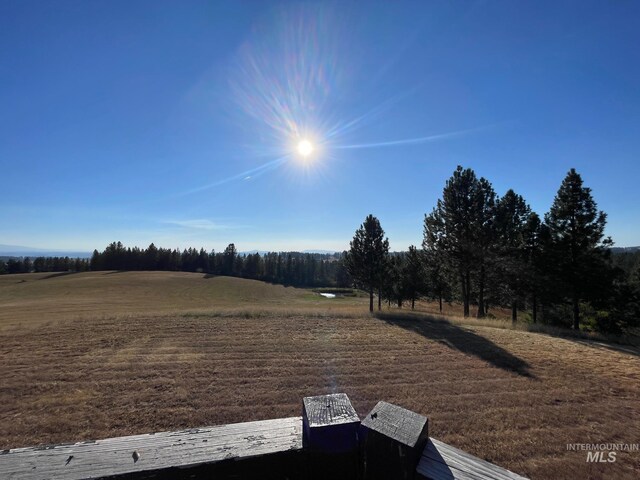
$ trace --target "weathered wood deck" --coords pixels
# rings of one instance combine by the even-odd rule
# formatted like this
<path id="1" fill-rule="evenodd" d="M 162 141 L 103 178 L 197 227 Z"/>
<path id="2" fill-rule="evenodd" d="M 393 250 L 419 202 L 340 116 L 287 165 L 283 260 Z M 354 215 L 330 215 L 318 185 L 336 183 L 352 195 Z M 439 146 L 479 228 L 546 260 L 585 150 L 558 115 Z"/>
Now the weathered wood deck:
<path id="1" fill-rule="evenodd" d="M 303 445 L 303 436 L 314 435 L 312 429 L 304 433 L 302 416 L 287 418 L 131 436 L 68 444 L 13 449 L 0 452 L 0 479 L 20 479 L 29 480 L 56 479 L 71 480 L 109 478 L 221 478 L 300 479 L 319 478 L 317 469 L 309 464 L 310 460 L 318 461 L 318 451 L 307 450 L 315 442 L 306 437 Z M 430 437 L 417 465 L 410 467 L 416 478 L 436 480 L 467 480 L 474 479 L 523 480 L 520 476 Z M 325 426 L 315 432 L 326 438 L 326 428 L 336 428 L 358 439 L 356 429 L 344 430 L 346 424 L 354 420 L 353 415 L 329 415 Z M 338 471 L 332 478 L 355 478 L 351 469 Z M 328 464 L 331 459 L 339 459 L 333 451 L 323 461 Z M 407 411 L 410 418 L 398 422 L 399 428 L 416 414 Z M 357 463 L 358 450 L 351 450 Z M 326 401 L 326 408 L 332 408 L 333 403 Z M 365 478 L 378 478 L 373 474 Z M 375 408 L 371 418 L 376 418 Z M 405 473 L 397 478 L 407 478 Z M 344 402 L 335 402 L 342 407 Z"/>
<path id="2" fill-rule="evenodd" d="M 93 479 L 124 475 L 144 474 L 169 469 L 179 469 L 185 472 L 198 467 L 216 464 L 228 460 L 237 460 L 302 450 L 302 417 L 292 417 L 281 419 L 259 421 L 167 432 L 130 436 L 44 447 L 21 448 L 0 452 L 0 479 L 59 479 L 70 480 Z"/>
<path id="3" fill-rule="evenodd" d="M 416 471 L 418 478 L 433 480 L 519 480 L 526 480 L 526 478 L 474 456 L 433 438 L 430 438 L 419 462 Z"/>

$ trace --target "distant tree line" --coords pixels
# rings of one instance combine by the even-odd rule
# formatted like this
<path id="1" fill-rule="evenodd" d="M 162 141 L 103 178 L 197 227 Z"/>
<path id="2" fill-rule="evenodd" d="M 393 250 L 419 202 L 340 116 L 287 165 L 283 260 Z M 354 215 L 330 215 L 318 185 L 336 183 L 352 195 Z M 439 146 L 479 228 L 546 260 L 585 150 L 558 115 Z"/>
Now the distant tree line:
<path id="1" fill-rule="evenodd" d="M 223 252 L 207 251 L 202 248 L 176 249 L 157 248 L 152 242 L 146 249 L 126 247 L 120 242 L 112 242 L 101 252 L 95 249 L 90 259 L 63 257 L 38 257 L 32 260 L 28 257 L 17 257 L 0 258 L 0 274 L 9 274 L 39 272 L 73 272 L 111 270 L 150 271 L 173 271 L 196 272 L 208 274 L 233 276 L 298 287 L 351 287 L 352 280 L 342 260 L 342 254 L 338 253 L 331 254 L 288 252 L 280 252 L 239 254 L 234 244 L 229 244 Z"/>
<path id="2" fill-rule="evenodd" d="M 146 249 L 126 247 L 120 242 L 112 242 L 101 252 L 95 249 L 90 259 L 59 257 L 37 257 L 32 261 L 29 257 L 0 259 L 0 274 L 8 274 L 38 272 L 73 272 L 111 270 L 150 271 L 173 271 L 196 272 L 208 274 L 233 276 L 298 287 L 351 287 L 352 280 L 342 260 L 342 254 L 330 254 L 286 252 L 239 254 L 234 244 L 229 244 L 223 252 L 218 252 L 192 248 L 182 250 L 176 249 L 157 248 L 152 242 Z"/>
<path id="3" fill-rule="evenodd" d="M 307 287 L 328 286 L 346 287 L 350 285 L 351 280 L 344 266 L 340 260 L 340 255 L 291 252 L 239 254 L 233 243 L 228 245 L 223 252 L 218 252 L 192 248 L 182 250 L 158 248 L 152 243 L 145 249 L 124 247 L 121 242 L 113 242 L 102 252 L 94 251 L 90 261 L 91 271 L 108 270 L 149 270 L 198 272 L 216 275 L 234 276 L 293 286 Z"/>
<path id="4" fill-rule="evenodd" d="M 29 257 L 18 257 L 0 258 L 0 274 L 9 274 L 39 272 L 59 272 L 74 271 L 79 272 L 89 270 L 89 259 L 65 257 L 48 257 L 40 256 L 33 259 Z"/>
<path id="5" fill-rule="evenodd" d="M 345 258 L 345 263 L 356 284 L 370 294 L 370 311 L 374 308 L 373 296 L 377 292 L 379 309 L 383 299 L 400 307 L 409 300 L 413 308 L 416 299 L 423 296 L 437 300 L 442 311 L 442 302 L 455 300 L 461 303 L 463 316 L 469 316 L 473 304 L 478 318 L 487 316 L 491 306 L 510 307 L 513 321 L 517 321 L 519 311 L 524 311 L 530 321 L 569 326 L 578 329 L 582 326 L 601 331 L 618 333 L 637 326 L 640 316 L 640 253 L 611 255 L 612 240 L 604 235 L 607 214 L 598 210 L 589 188 L 583 186 L 582 178 L 574 169 L 570 170 L 561 185 L 550 209 L 542 218 L 531 209 L 522 196 L 511 190 L 499 197 L 488 180 L 477 177 L 473 170 L 458 167 L 444 187 L 442 196 L 430 214 L 425 214 L 422 250 L 410 245 L 408 252 L 389 255 L 388 242 L 378 220 L 370 214 L 356 232 Z"/>

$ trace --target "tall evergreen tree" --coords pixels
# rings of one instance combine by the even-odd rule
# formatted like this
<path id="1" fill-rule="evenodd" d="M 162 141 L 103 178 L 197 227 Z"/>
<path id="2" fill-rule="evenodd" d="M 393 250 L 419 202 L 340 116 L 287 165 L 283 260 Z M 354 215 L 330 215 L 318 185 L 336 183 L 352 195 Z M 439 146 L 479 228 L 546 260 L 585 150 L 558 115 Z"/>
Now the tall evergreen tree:
<path id="1" fill-rule="evenodd" d="M 223 253 L 222 274 L 225 275 L 234 275 L 236 264 L 237 251 L 234 243 L 230 243 L 225 249 Z"/>
<path id="2" fill-rule="evenodd" d="M 373 311 L 373 300 L 374 290 L 380 287 L 383 279 L 385 260 L 388 254 L 389 246 L 388 239 L 384 239 L 384 232 L 378 219 L 372 215 L 368 215 L 362 225 L 356 231 L 353 239 L 350 243 L 350 248 L 346 258 L 346 265 L 351 276 L 362 286 L 369 292 L 370 300 L 370 311 Z"/>
<path id="3" fill-rule="evenodd" d="M 475 185 L 472 200 L 471 224 L 472 236 L 476 240 L 472 246 L 472 254 L 476 271 L 478 300 L 477 318 L 481 318 L 486 316 L 486 304 L 485 300 L 491 265 L 495 259 L 493 254 L 496 241 L 495 220 L 495 192 L 490 182 L 484 178 L 480 178 Z"/>
<path id="4" fill-rule="evenodd" d="M 407 291 L 407 285 L 405 272 L 406 266 L 405 254 L 396 254 L 386 259 L 384 269 L 384 279 L 381 286 L 379 295 L 384 296 L 390 306 L 391 302 L 395 302 L 399 308 L 402 308 L 404 300 L 408 298 Z"/>
<path id="5" fill-rule="evenodd" d="M 495 221 L 497 237 L 496 252 L 497 268 L 500 274 L 504 300 L 512 305 L 512 322 L 517 321 L 517 306 L 523 295 L 526 288 L 525 283 L 530 274 L 527 259 L 527 227 L 532 213 L 524 198 L 510 189 L 505 195 L 496 201 L 496 217 Z"/>
<path id="6" fill-rule="evenodd" d="M 560 286 L 569 298 L 572 305 L 574 330 L 580 327 L 580 301 L 589 299 L 601 277 L 597 272 L 606 269 L 606 253 L 605 248 L 613 243 L 609 237 L 605 238 L 606 214 L 597 210 L 597 205 L 592 197 L 590 188 L 584 187 L 581 176 L 572 168 L 563 181 L 557 193 L 550 211 L 545 216 L 545 222 L 548 227 L 554 255 L 554 263 L 557 267 L 557 275 L 560 281 Z"/>
<path id="7" fill-rule="evenodd" d="M 493 241 L 493 222 L 495 195 L 490 183 L 483 178 L 478 179 L 473 170 L 459 166 L 445 185 L 442 199 L 439 199 L 431 214 L 425 216 L 423 248 L 431 255 L 445 262 L 449 270 L 457 276 L 463 303 L 463 313 L 465 317 L 469 316 L 473 282 L 474 278 L 477 282 L 478 300 L 478 316 L 483 316 L 485 312 L 484 297 L 485 283 L 488 265 L 489 250 Z"/>
<path id="8" fill-rule="evenodd" d="M 346 258 L 347 260 L 348 252 L 344 251 L 341 257 L 338 261 L 338 266 L 337 266 L 335 275 L 336 281 L 336 286 L 342 288 L 350 287 L 353 283 L 353 279 L 349 272 Z"/>
<path id="9" fill-rule="evenodd" d="M 538 316 L 538 307 L 539 293 L 543 288 L 543 275 L 546 270 L 544 266 L 544 254 L 543 247 L 548 236 L 546 226 L 542 223 L 540 218 L 537 213 L 532 212 L 529 216 L 526 222 L 523 233 L 524 241 L 525 259 L 527 275 L 525 282 L 525 287 L 528 291 L 531 301 L 532 321 L 537 324 Z"/>
<path id="10" fill-rule="evenodd" d="M 30 273 L 33 267 L 32 262 L 29 257 L 24 257 L 22 264 L 23 262 L 22 271 L 25 273 Z"/>
<path id="11" fill-rule="evenodd" d="M 449 301 L 451 296 L 451 285 L 449 279 L 449 273 L 446 267 L 446 264 L 439 251 L 431 249 L 427 249 L 423 243 L 423 257 L 427 278 L 426 282 L 427 286 L 427 292 L 430 298 L 438 300 L 439 306 L 439 311 L 442 315 L 443 309 L 443 299 Z"/>
<path id="12" fill-rule="evenodd" d="M 158 249 L 152 242 L 144 252 L 143 257 L 144 255 L 143 264 L 144 265 L 143 269 L 148 270 L 156 270 L 158 262 Z"/>
<path id="13" fill-rule="evenodd" d="M 403 272 L 406 294 L 408 299 L 411 300 L 411 305 L 412 311 L 415 307 L 415 301 L 425 290 L 425 275 L 424 262 L 421 254 L 415 246 L 411 245 L 405 257 L 405 260 Z"/>
<path id="14" fill-rule="evenodd" d="M 22 261 L 18 259 L 10 258 L 7 263 L 7 271 L 9 274 L 22 273 L 23 267 L 23 263 Z"/>

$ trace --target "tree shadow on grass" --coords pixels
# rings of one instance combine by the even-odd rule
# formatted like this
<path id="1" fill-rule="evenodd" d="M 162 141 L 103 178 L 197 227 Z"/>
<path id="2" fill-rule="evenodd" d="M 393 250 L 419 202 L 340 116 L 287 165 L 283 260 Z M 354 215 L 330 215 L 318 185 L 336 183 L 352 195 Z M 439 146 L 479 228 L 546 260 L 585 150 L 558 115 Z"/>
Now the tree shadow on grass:
<path id="1" fill-rule="evenodd" d="M 624 353 L 635 356 L 640 357 L 640 350 L 638 347 L 631 345 L 621 345 L 586 339 L 574 338 L 569 337 L 558 334 L 548 333 L 548 335 L 558 338 L 573 341 L 576 343 L 595 349 L 605 349 L 611 351 Z"/>
<path id="2" fill-rule="evenodd" d="M 427 338 L 444 344 L 463 353 L 475 356 L 501 369 L 526 377 L 535 378 L 529 371 L 530 365 L 525 361 L 521 359 L 487 339 L 465 328 L 452 324 L 445 320 L 426 316 L 408 315 L 401 315 L 382 312 L 378 312 L 375 317 L 388 323 L 417 333 Z"/>
<path id="3" fill-rule="evenodd" d="M 616 352 L 624 353 L 640 357 L 640 332 L 635 334 L 630 332 L 625 335 L 605 334 L 591 333 L 580 330 L 578 331 L 567 328 L 542 324 L 529 324 L 528 329 L 529 332 L 552 337 L 576 343 L 594 349 L 604 349 Z"/>

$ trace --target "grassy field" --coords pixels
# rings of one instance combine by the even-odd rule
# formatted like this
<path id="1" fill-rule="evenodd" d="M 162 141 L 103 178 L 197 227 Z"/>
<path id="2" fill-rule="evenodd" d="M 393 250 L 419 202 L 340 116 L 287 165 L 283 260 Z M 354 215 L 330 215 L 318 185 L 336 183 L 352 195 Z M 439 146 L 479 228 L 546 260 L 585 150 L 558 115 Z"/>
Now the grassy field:
<path id="1" fill-rule="evenodd" d="M 366 314 L 368 298 L 324 299 L 314 292 L 237 279 L 182 273 L 113 273 L 99 272 L 50 277 L 40 274 L 0 276 L 0 420 L 0 448 L 71 441 L 301 414 L 301 397 L 332 392 L 346 392 L 361 416 L 382 399 L 430 416 L 430 433 L 441 440 L 531 478 L 639 478 L 640 453 L 619 452 L 615 464 L 586 463 L 586 452 L 566 451 L 569 443 L 638 443 L 640 439 L 640 356 L 636 350 L 620 351 L 604 345 L 475 323 L 393 310 L 374 317 Z"/>
<path id="2" fill-rule="evenodd" d="M 44 321 L 83 319 L 124 314 L 154 313 L 219 312 L 274 310 L 294 309 L 298 311 L 325 309 L 331 310 L 348 308 L 364 304 L 365 299 L 349 298 L 326 299 L 312 291 L 229 277 L 208 277 L 202 274 L 178 272 L 85 272 L 87 273 L 53 274 L 42 273 L 0 276 L 0 328 L 12 325 L 30 325 Z"/>

